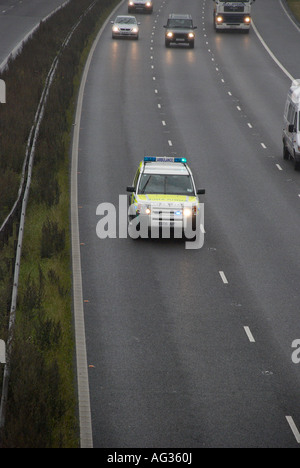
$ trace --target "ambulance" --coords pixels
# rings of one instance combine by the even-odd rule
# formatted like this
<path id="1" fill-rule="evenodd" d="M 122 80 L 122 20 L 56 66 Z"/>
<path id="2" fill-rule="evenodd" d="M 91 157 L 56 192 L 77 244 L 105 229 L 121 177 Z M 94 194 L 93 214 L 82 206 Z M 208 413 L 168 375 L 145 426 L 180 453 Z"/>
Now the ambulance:
<path id="1" fill-rule="evenodd" d="M 294 79 L 288 92 L 288 93 L 284 111 L 284 124 L 282 140 L 283 140 L 283 158 L 286 160 L 293 159 L 294 163 L 295 170 L 300 170 L 300 79 Z"/>
<path id="2" fill-rule="evenodd" d="M 132 237 L 148 237 L 150 230 L 153 237 L 168 237 L 173 234 L 177 237 L 186 236 L 190 238 L 199 226 L 198 222 L 200 218 L 201 204 L 198 196 L 205 193 L 204 189 L 196 189 L 194 179 L 191 170 L 188 165 L 185 157 L 154 156 L 146 156 L 140 163 L 135 175 L 132 185 L 127 187 L 129 198 L 128 220 L 130 233 L 131 227 L 141 234 Z"/>

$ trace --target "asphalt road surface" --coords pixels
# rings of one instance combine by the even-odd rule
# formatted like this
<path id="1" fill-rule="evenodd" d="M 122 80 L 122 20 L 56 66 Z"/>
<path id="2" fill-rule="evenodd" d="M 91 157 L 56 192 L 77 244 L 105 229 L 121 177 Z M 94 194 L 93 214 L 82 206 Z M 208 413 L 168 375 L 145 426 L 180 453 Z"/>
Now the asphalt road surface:
<path id="1" fill-rule="evenodd" d="M 110 22 L 106 27 L 96 48 L 86 83 L 80 129 L 79 162 L 78 168 L 80 233 L 84 307 L 94 447 L 116 448 L 277 447 L 299 447 L 300 413 L 299 397 L 300 366 L 292 362 L 292 342 L 300 337 L 300 173 L 295 171 L 292 162 L 283 160 L 281 137 L 284 105 L 291 77 L 300 78 L 299 46 L 300 30 L 291 21 L 279 0 L 256 1 L 253 8 L 254 26 L 282 66 L 277 65 L 252 28 L 249 35 L 236 33 L 215 33 L 212 22 L 213 1 L 207 0 L 154 0 L 153 15 L 137 15 L 141 30 L 139 41 L 112 40 Z M 185 155 L 193 171 L 198 188 L 205 188 L 205 242 L 203 248 L 187 250 L 183 240 L 134 240 L 120 237 L 99 239 L 95 229 L 101 217 L 96 214 L 98 205 L 111 202 L 119 215 L 119 195 L 125 195 L 140 161 L 147 154 Z M 195 48 L 177 47 L 165 49 L 163 28 L 169 13 L 191 13 L 197 26 Z M 127 13 L 127 2 L 120 5 L 117 13 Z"/>

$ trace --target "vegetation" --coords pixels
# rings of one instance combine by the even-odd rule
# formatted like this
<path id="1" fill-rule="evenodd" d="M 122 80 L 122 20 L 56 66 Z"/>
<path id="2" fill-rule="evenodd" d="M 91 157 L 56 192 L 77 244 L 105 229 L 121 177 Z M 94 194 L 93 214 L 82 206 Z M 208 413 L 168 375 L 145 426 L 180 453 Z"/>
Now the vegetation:
<path id="1" fill-rule="evenodd" d="M 28 137 L 49 69 L 67 35 L 82 15 L 82 21 L 61 53 L 55 79 L 51 87 L 36 149 L 34 169 L 26 220 L 21 265 L 16 325 L 14 331 L 13 347 L 5 427 L 1 434 L 1 448 L 19 447 L 42 448 L 66 447 L 70 448 L 79 446 L 74 358 L 74 340 L 72 314 L 69 208 L 69 157 L 70 139 L 77 92 L 83 67 L 90 47 L 100 26 L 117 0 L 72 0 L 69 4 L 40 26 L 15 59 L 10 61 L 1 79 L 5 80 L 7 88 L 7 104 L 1 107 L 0 140 L 0 226 L 8 214 L 17 196 Z M 7 341 L 7 336 L 15 245 L 18 225 L 17 220 L 9 225 L 9 239 L 0 238 L 0 337 Z M 2 368 L 0 368 L 0 393 L 2 385 Z"/>
<path id="2" fill-rule="evenodd" d="M 300 22 L 300 0 L 287 0 L 288 5 L 291 10 L 299 22 Z"/>

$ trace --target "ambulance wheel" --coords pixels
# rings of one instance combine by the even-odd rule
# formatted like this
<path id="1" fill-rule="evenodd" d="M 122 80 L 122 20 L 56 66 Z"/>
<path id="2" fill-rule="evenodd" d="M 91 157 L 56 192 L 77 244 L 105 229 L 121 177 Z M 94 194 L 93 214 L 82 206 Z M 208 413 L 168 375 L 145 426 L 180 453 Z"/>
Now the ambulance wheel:
<path id="1" fill-rule="evenodd" d="M 283 158 L 284 160 L 288 160 L 290 159 L 290 155 L 284 142 L 283 147 Z"/>

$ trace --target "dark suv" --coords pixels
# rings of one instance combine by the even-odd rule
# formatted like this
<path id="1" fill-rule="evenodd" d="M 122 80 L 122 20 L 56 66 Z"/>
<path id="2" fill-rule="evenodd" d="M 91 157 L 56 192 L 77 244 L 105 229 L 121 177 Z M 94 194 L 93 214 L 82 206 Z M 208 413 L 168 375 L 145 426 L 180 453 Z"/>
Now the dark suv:
<path id="1" fill-rule="evenodd" d="M 170 14 L 167 23 L 163 28 L 166 28 L 165 37 L 165 46 L 169 48 L 171 43 L 180 44 L 188 44 L 190 48 L 194 48 L 195 35 L 194 31 L 197 27 L 193 25 L 193 21 L 191 15 L 187 14 Z"/>

